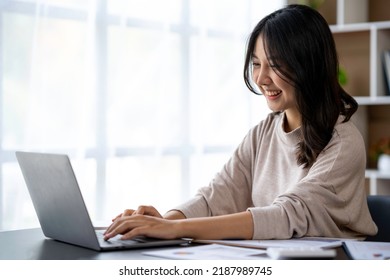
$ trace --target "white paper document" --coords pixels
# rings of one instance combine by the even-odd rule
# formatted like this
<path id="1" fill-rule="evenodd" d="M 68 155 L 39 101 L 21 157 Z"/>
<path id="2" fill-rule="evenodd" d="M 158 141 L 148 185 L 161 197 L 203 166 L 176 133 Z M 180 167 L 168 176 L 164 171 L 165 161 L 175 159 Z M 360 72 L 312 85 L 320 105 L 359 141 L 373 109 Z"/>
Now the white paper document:
<path id="1" fill-rule="evenodd" d="M 151 256 L 166 258 L 171 259 L 194 260 L 242 260 L 249 259 L 253 260 L 258 259 L 270 259 L 264 249 L 253 249 L 236 247 L 214 244 L 208 245 L 192 246 L 176 249 L 168 249 L 152 251 L 145 251 L 143 254 Z"/>
<path id="2" fill-rule="evenodd" d="M 390 242 L 380 242 L 358 241 L 345 241 L 344 244 L 345 249 L 352 259 L 359 260 L 376 260 L 374 259 L 383 260 L 390 260 Z"/>

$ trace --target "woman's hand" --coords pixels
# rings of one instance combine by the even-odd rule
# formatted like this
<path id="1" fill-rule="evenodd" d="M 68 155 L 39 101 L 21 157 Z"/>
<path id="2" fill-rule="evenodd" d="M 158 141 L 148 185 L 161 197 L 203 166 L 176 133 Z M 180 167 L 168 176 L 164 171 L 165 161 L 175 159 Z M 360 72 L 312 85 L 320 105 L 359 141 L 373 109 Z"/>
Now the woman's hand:
<path id="1" fill-rule="evenodd" d="M 152 206 L 146 206 L 142 205 L 138 207 L 137 210 L 129 209 L 124 210 L 124 212 L 118 215 L 114 218 L 112 219 L 112 223 L 113 222 L 119 218 L 122 217 L 134 215 L 138 214 L 141 215 L 146 215 L 153 216 L 157 217 L 162 218 L 162 215 Z"/>
<path id="2" fill-rule="evenodd" d="M 151 215 L 137 214 L 132 213 L 133 214 L 124 216 L 118 217 L 114 220 L 113 224 L 107 229 L 104 235 L 104 239 L 107 240 L 119 234 L 123 234 L 122 235 L 121 239 L 131 239 L 137 236 L 144 236 L 163 239 L 176 239 L 179 235 L 177 229 L 178 222 L 173 220 L 168 220 L 161 217 Z M 149 213 L 155 213 L 154 211 Z"/>
<path id="3" fill-rule="evenodd" d="M 144 215 L 151 216 L 159 218 L 163 218 L 161 214 L 152 206 L 146 206 L 142 205 L 138 207 L 137 210 L 129 209 L 124 210 L 124 212 L 118 215 L 114 218 L 112 220 L 113 224 L 110 225 L 106 230 L 104 234 L 108 233 L 112 228 L 115 222 L 118 221 L 119 221 L 120 218 L 138 215 Z"/>
<path id="4" fill-rule="evenodd" d="M 196 239 L 251 239 L 253 235 L 253 221 L 251 213 L 248 211 L 232 214 L 210 217 L 185 219 L 179 210 L 173 213 L 179 215 L 178 219 L 170 219 L 148 215 L 135 214 L 119 217 L 115 220 L 105 233 L 105 241 L 119 234 L 122 235 L 121 239 L 130 239 L 140 235 L 163 239 L 191 238 Z M 149 209 L 146 213 L 155 213 L 153 210 Z"/>

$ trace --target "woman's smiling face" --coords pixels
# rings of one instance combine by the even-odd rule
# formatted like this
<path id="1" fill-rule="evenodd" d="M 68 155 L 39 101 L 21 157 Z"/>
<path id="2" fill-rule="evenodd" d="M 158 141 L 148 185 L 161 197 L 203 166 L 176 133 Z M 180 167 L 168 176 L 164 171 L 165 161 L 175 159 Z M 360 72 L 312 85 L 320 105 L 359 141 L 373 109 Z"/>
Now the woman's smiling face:
<path id="1" fill-rule="evenodd" d="M 287 120 L 291 127 L 290 128 L 294 129 L 300 125 L 300 115 L 297 105 L 295 95 L 295 88 L 278 74 L 276 73 L 278 65 L 272 64 L 278 62 L 269 61 L 267 58 L 266 52 L 264 48 L 266 46 L 261 35 L 257 39 L 252 57 L 253 71 L 252 76 L 254 81 L 265 97 L 268 105 L 271 110 L 275 112 L 278 111 L 284 111 L 286 114 Z"/>

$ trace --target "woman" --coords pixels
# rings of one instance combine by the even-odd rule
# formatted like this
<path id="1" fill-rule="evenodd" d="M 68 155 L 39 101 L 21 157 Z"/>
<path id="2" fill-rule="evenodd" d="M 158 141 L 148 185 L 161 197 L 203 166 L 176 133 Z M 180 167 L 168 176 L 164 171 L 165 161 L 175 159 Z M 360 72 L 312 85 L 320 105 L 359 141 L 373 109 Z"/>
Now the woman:
<path id="1" fill-rule="evenodd" d="M 194 198 L 162 216 L 152 206 L 141 206 L 136 210 L 127 210 L 113 220 L 113 224 L 106 231 L 106 240 L 120 233 L 124 240 L 138 235 L 167 239 L 185 237 L 200 239 L 221 239 L 230 238 L 253 239 L 285 239 L 293 237 L 315 236 L 349 238 L 358 238 L 375 234 L 377 230 L 368 210 L 364 185 L 366 158 L 363 138 L 350 120 L 358 106 L 356 101 L 343 90 L 338 81 L 338 60 L 333 38 L 327 23 L 319 13 L 307 6 L 290 5 L 267 16 L 256 25 L 249 39 L 244 70 L 244 81 L 251 91 L 263 94 L 272 112 L 267 118 L 251 129 L 230 159 L 207 187 L 201 188 Z"/>

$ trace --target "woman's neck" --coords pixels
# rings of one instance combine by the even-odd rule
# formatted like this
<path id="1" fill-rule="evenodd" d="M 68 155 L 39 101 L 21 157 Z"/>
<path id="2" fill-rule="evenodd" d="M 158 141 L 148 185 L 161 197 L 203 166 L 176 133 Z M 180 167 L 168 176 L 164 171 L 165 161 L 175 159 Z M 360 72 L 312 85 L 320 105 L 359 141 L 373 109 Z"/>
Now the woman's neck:
<path id="1" fill-rule="evenodd" d="M 301 115 L 299 112 L 285 111 L 284 122 L 284 126 L 283 128 L 286 133 L 290 132 L 301 126 L 302 121 L 301 119 Z"/>

